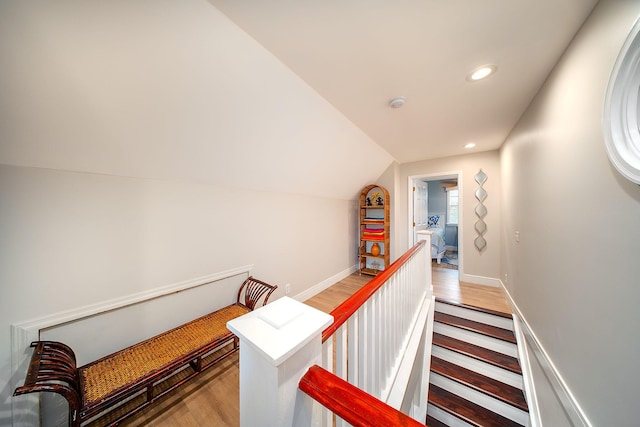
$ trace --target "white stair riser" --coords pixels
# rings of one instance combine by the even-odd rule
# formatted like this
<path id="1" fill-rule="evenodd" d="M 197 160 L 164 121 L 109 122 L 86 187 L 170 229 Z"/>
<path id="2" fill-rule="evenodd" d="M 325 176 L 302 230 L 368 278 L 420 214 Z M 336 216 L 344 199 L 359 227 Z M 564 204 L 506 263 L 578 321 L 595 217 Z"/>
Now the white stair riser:
<path id="1" fill-rule="evenodd" d="M 443 324 L 438 322 L 434 322 L 434 332 L 469 343 L 507 355 L 514 357 L 518 357 L 517 345 L 512 343 L 460 328 L 454 326 Z"/>
<path id="2" fill-rule="evenodd" d="M 430 383 L 468 400 L 504 417 L 508 418 L 522 425 L 526 425 L 528 421 L 528 413 L 522 410 L 495 398 L 491 397 L 484 393 L 473 389 L 459 383 L 436 373 L 432 372 L 430 376 Z"/>
<path id="3" fill-rule="evenodd" d="M 459 317 L 478 322 L 487 324 L 501 328 L 510 330 L 514 330 L 513 319 L 511 318 L 506 318 L 465 308 L 439 302 L 436 302 L 435 311 Z"/>
<path id="4" fill-rule="evenodd" d="M 427 404 L 427 414 L 440 421 L 450 427 L 474 427 L 473 425 L 461 420 L 453 415 L 431 404 Z"/>
<path id="5" fill-rule="evenodd" d="M 523 389 L 523 383 L 522 376 L 504 369 L 476 359 L 447 349 L 434 345 L 432 349 L 432 355 L 455 364 L 471 370 L 483 375 L 513 386 L 520 389 Z"/>

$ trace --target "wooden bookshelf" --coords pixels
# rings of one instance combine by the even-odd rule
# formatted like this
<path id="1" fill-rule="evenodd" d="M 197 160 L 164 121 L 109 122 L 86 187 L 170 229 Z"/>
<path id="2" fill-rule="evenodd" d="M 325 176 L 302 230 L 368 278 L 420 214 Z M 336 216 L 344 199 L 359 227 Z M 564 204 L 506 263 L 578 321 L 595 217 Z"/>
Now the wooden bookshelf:
<path id="1" fill-rule="evenodd" d="M 388 191 L 384 187 L 373 184 L 365 187 L 361 191 L 359 204 L 360 210 L 359 220 L 360 238 L 360 248 L 359 253 L 360 273 L 374 276 L 389 266 L 390 262 L 390 223 L 389 219 L 390 207 L 390 200 Z M 375 243 L 379 246 L 380 252 L 377 254 L 372 253 L 372 248 Z"/>

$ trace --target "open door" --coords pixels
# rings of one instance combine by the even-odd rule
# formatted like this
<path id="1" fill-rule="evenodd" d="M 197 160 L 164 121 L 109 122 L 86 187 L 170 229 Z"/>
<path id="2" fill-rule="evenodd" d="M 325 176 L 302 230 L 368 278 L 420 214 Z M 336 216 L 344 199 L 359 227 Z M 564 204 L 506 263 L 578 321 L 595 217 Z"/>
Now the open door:
<path id="1" fill-rule="evenodd" d="M 416 231 L 425 230 L 428 228 L 428 183 L 417 179 L 413 183 L 413 244 L 417 243 L 418 239 L 417 238 Z"/>

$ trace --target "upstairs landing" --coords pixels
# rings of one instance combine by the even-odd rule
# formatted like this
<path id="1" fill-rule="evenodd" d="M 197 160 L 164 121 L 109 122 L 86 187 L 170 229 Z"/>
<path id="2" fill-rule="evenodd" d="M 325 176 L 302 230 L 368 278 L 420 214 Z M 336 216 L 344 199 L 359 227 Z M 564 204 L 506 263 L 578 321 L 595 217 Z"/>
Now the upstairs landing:
<path id="1" fill-rule="evenodd" d="M 495 287 L 462 282 L 458 281 L 458 271 L 449 269 L 439 268 L 432 268 L 432 279 L 435 298 L 443 300 L 450 301 L 470 306 L 507 314 L 511 317 L 512 311 L 503 291 L 500 287 Z"/>
<path id="2" fill-rule="evenodd" d="M 193 427 L 207 425 L 234 427 L 239 426 L 239 391 L 238 357 L 237 353 L 217 366 L 212 368 L 188 385 L 165 398 L 125 422 L 122 426 L 137 427 Z M 512 314 L 509 306 L 500 288 L 458 282 L 458 270 L 433 268 L 434 293 L 436 297 L 491 310 Z M 328 313 L 357 290 L 373 278 L 355 273 L 304 302 Z"/>

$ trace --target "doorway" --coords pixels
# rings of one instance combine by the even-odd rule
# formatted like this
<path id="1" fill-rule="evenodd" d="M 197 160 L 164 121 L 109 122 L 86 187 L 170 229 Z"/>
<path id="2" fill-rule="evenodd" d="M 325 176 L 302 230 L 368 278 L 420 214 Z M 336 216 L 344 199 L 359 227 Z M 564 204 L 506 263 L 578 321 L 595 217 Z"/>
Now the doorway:
<path id="1" fill-rule="evenodd" d="M 409 228 L 409 239 L 411 246 L 418 241 L 416 231 L 428 229 L 432 231 L 432 246 L 430 250 L 434 268 L 445 268 L 457 271 L 461 276 L 463 267 L 463 255 L 462 184 L 462 171 L 451 172 L 422 175 L 410 176 L 408 184 L 409 190 L 409 216 L 408 220 Z"/>

